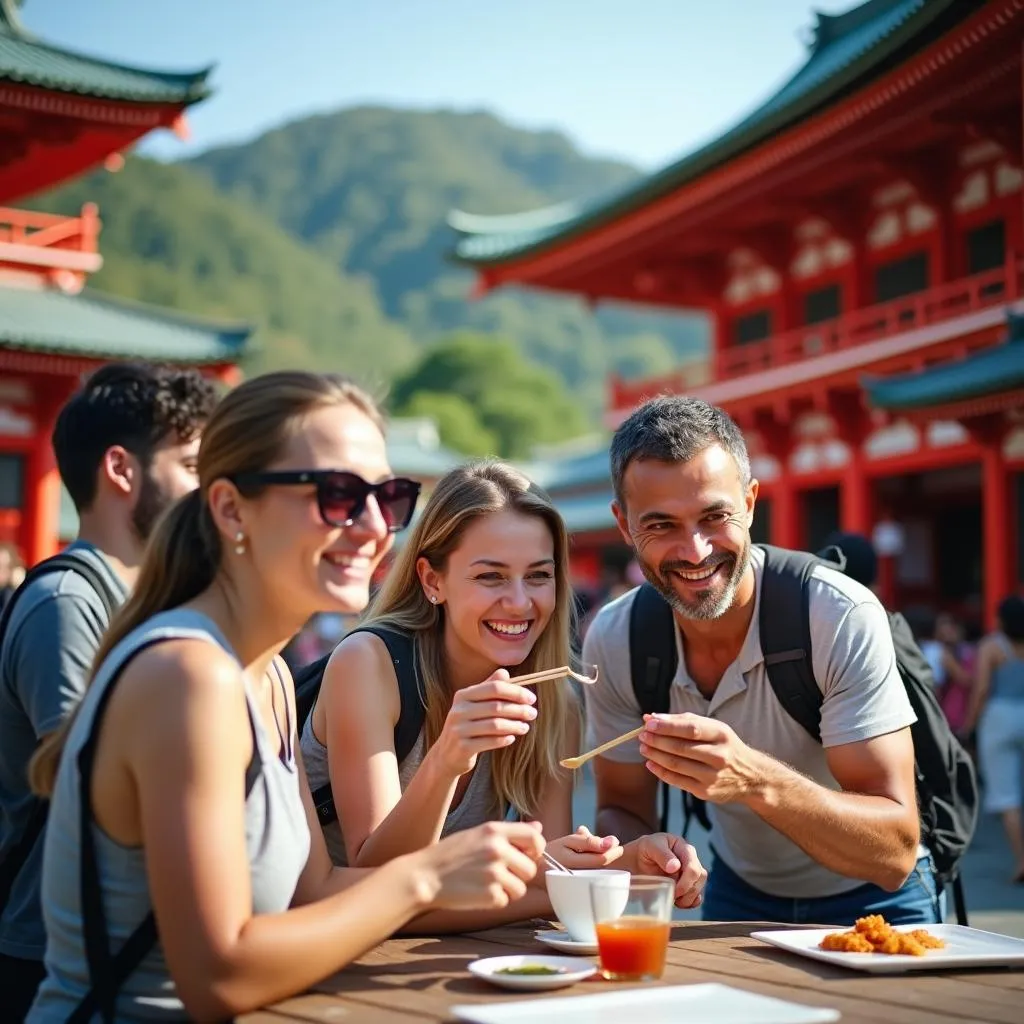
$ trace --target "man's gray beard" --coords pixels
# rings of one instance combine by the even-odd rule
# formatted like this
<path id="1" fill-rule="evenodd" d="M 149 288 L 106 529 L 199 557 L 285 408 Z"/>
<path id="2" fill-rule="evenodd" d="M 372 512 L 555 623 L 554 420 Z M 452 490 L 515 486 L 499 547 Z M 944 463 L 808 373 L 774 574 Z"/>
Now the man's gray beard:
<path id="1" fill-rule="evenodd" d="M 669 582 L 663 578 L 658 570 L 654 570 L 641 559 L 637 558 L 637 562 L 644 576 L 676 613 L 682 617 L 696 621 L 712 621 L 724 615 L 732 606 L 738 586 L 750 562 L 751 545 L 748 540 L 738 557 L 734 559 L 732 571 L 720 596 L 716 597 L 709 593 L 692 604 L 684 602 Z"/>

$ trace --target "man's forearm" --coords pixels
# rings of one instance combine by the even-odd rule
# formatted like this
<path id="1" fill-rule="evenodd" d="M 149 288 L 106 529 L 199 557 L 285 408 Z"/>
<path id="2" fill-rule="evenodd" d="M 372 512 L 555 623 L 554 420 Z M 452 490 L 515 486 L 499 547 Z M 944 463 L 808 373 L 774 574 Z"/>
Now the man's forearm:
<path id="1" fill-rule="evenodd" d="M 610 805 L 598 808 L 595 825 L 597 834 L 602 836 L 615 835 L 623 845 L 659 830 L 657 824 L 646 821 L 641 816 L 616 806 Z"/>
<path id="2" fill-rule="evenodd" d="M 816 861 L 836 873 L 874 883 L 892 892 L 901 886 L 915 864 L 919 835 L 915 808 L 912 818 L 907 808 L 891 798 L 836 791 L 823 787 L 765 755 L 761 755 L 761 783 L 745 803 L 766 822 L 790 839 Z"/>

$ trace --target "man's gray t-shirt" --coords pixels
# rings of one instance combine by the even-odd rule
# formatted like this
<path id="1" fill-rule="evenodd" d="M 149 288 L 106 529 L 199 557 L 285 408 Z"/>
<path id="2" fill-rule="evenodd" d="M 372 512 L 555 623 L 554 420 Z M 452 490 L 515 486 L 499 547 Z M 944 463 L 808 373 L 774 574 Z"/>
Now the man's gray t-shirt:
<path id="1" fill-rule="evenodd" d="M 680 663 L 670 691 L 671 713 L 689 712 L 726 722 L 745 743 L 788 765 L 823 786 L 839 791 L 840 787 L 827 766 L 825 748 L 875 738 L 909 726 L 916 720 L 898 670 L 887 614 L 873 592 L 838 571 L 816 566 L 809 584 L 811 641 L 813 673 L 823 693 L 820 745 L 780 705 L 768 679 L 761 650 L 758 618 L 764 553 L 755 546 L 751 558 L 756 581 L 754 614 L 738 658 L 726 671 L 710 701 L 703 697 L 688 674 L 678 628 L 675 634 Z M 864 883 L 832 872 L 809 857 L 797 845 L 742 804 L 708 804 L 714 849 L 724 862 L 751 885 L 771 895 L 794 898 L 826 897 L 848 891 Z M 630 682 L 629 619 L 635 589 L 602 609 L 586 634 L 582 660 L 599 668 L 599 683 L 585 689 L 590 748 L 641 725 L 642 715 Z M 615 762 L 643 763 L 637 741 L 630 741 L 602 755 Z"/>
<path id="2" fill-rule="evenodd" d="M 33 582 L 18 596 L 0 648 L 0 858 L 23 834 L 34 806 L 26 775 L 28 762 L 42 736 L 55 730 L 77 704 L 84 691 L 108 617 L 102 599 L 80 574 L 68 570 L 48 572 Z M 40 887 L 43 841 L 41 835 L 18 875 L 0 921 L 0 953 L 33 961 L 44 958 L 46 939 L 40 904 Z M 99 550 L 82 540 L 68 547 L 92 561 L 108 582 L 112 593 L 126 600 L 129 591 Z"/>

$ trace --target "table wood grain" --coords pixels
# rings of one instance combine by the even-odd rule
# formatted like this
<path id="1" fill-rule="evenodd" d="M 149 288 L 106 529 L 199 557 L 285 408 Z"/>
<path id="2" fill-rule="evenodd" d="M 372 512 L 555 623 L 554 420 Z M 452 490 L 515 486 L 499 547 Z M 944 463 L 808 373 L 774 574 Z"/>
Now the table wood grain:
<path id="1" fill-rule="evenodd" d="M 672 985 L 714 982 L 811 1006 L 830 1007 L 840 1011 L 842 1024 L 933 1024 L 936 1020 L 976 1024 L 1016 1024 L 1024 1018 L 1024 971 L 1000 969 L 873 975 L 795 956 L 750 938 L 752 931 L 781 927 L 777 924 L 680 922 L 673 927 L 664 978 L 655 984 Z M 468 974 L 467 965 L 476 958 L 519 952 L 556 953 L 533 938 L 536 927 L 551 927 L 545 921 L 459 936 L 391 938 L 351 965 L 315 987 L 313 991 L 240 1018 L 241 1024 L 282 1024 L 306 1021 L 327 1024 L 424 1024 L 451 1021 L 450 1007 L 457 1004 L 564 997 L 639 986 L 593 978 L 566 989 L 529 995 L 500 990 Z"/>

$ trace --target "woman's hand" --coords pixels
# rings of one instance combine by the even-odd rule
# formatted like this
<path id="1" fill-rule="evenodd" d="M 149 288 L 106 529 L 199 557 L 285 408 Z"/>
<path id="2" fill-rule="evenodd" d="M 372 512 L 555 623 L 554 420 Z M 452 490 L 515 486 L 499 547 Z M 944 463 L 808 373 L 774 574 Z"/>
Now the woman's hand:
<path id="1" fill-rule="evenodd" d="M 450 774 L 457 777 L 474 769 L 479 753 L 509 746 L 529 731 L 531 722 L 536 718 L 536 696 L 532 690 L 511 682 L 507 671 L 499 668 L 484 682 L 459 690 L 456 694 L 441 733 L 431 752 L 443 763 Z"/>
<path id="2" fill-rule="evenodd" d="M 530 882 L 535 876 L 545 845 L 538 823 L 488 822 L 478 827 L 453 834 L 435 845 L 407 856 L 411 867 L 420 873 L 420 882 L 426 889 L 426 900 L 432 909 L 465 910 L 501 909 L 524 895 Z"/>
<path id="3" fill-rule="evenodd" d="M 572 870 L 591 870 L 609 867 L 623 855 L 624 850 L 616 836 L 607 836 L 603 837 L 594 835 L 584 826 L 579 826 L 575 833 L 549 841 L 546 846 L 546 852 L 564 866 Z M 534 884 L 542 887 L 544 883 L 544 874 L 549 870 L 557 870 L 546 865 L 540 865 L 544 870 L 534 879 Z"/>

